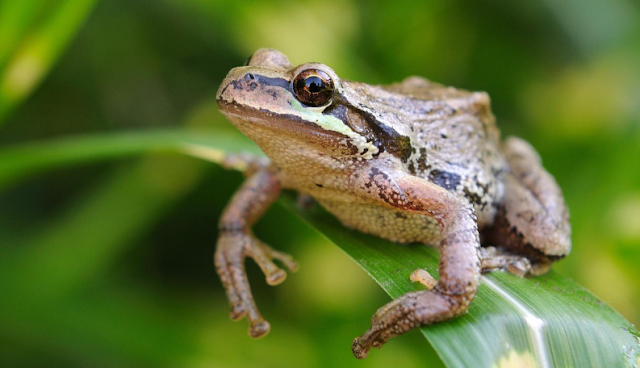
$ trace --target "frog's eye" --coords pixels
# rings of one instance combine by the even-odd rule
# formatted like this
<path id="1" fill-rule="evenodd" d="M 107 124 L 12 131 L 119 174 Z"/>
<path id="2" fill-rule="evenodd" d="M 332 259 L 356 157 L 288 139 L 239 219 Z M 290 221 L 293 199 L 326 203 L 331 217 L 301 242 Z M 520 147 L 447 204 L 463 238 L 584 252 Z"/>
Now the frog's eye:
<path id="1" fill-rule="evenodd" d="M 297 74 L 293 81 L 293 90 L 297 99 L 305 105 L 315 107 L 327 104 L 333 96 L 335 89 L 334 83 L 330 76 L 324 71 L 317 69 L 306 69 Z"/>

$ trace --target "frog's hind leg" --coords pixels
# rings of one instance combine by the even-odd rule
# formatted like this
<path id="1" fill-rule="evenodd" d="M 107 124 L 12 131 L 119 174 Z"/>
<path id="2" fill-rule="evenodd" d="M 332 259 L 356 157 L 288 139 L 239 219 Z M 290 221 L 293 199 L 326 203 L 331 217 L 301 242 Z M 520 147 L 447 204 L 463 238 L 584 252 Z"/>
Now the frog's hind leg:
<path id="1" fill-rule="evenodd" d="M 255 304 L 249 285 L 245 271 L 244 262 L 247 256 L 253 258 L 265 274 L 268 285 L 275 285 L 281 283 L 286 277 L 285 271 L 275 265 L 272 260 L 278 260 L 293 272 L 298 267 L 291 257 L 285 254 L 275 251 L 254 237 L 251 231 L 251 227 L 277 197 L 280 191 L 280 184 L 267 167 L 256 167 L 242 187 L 234 196 L 224 212 L 219 224 L 220 234 L 215 255 L 215 265 L 224 287 L 231 307 L 230 315 L 233 320 L 237 320 L 247 317 L 250 323 L 249 334 L 256 338 L 263 336 L 269 332 L 270 326 L 262 317 Z"/>
<path id="2" fill-rule="evenodd" d="M 484 241 L 497 246 L 508 253 L 527 257 L 532 263 L 530 274 L 544 274 L 553 262 L 562 258 L 569 253 L 571 246 L 568 212 L 560 189 L 555 180 L 542 166 L 540 158 L 535 150 L 526 142 L 517 138 L 510 138 L 505 141 L 504 150 L 511 169 L 504 179 L 505 193 L 493 226 L 484 232 Z M 492 261 L 489 256 L 486 262 L 488 267 Z"/>
<path id="3" fill-rule="evenodd" d="M 372 195 L 385 200 L 394 207 L 424 214 L 435 218 L 441 228 L 439 279 L 434 286 L 434 280 L 426 271 L 420 270 L 413 273 L 410 279 L 424 284 L 429 290 L 416 291 L 407 293 L 378 309 L 371 321 L 371 328 L 362 335 L 353 340 L 352 349 L 355 356 L 361 359 L 367 356 L 371 347 L 380 347 L 390 339 L 420 326 L 431 324 L 453 318 L 466 312 L 477 291 L 480 275 L 479 235 L 477 228 L 477 220 L 473 207 L 435 184 L 413 176 L 398 174 L 394 177 L 377 169 L 364 177 Z"/>

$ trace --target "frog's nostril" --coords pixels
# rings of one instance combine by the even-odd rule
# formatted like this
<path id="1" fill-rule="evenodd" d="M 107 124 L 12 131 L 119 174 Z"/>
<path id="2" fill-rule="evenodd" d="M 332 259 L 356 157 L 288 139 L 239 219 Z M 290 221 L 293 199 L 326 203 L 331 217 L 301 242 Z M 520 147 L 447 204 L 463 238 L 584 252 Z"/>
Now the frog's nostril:
<path id="1" fill-rule="evenodd" d="M 249 73 L 247 74 L 246 74 L 244 78 L 246 86 L 248 89 L 248 91 L 254 91 L 258 86 L 257 79 L 255 75 Z"/>

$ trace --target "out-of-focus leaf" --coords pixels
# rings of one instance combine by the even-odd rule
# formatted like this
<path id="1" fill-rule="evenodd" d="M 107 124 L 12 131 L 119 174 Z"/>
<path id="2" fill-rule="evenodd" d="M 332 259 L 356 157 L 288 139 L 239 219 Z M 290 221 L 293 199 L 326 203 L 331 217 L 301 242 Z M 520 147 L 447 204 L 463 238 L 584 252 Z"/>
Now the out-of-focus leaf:
<path id="1" fill-rule="evenodd" d="M 15 252 L 5 251 L 0 262 L 0 285 L 22 284 L 21 295 L 30 300 L 44 300 L 64 294 L 109 265 L 114 256 L 133 239 L 146 231 L 160 215 L 164 214 L 169 205 L 185 195 L 196 182 L 203 167 L 194 165 L 194 161 L 169 165 L 166 161 L 147 158 L 112 174 L 110 179 L 106 180 L 86 196 L 81 196 L 71 208 L 50 222 L 46 228 L 25 241 L 24 246 L 13 248 Z M 148 172 L 158 173 L 149 177 Z M 181 161 L 189 161 L 183 157 Z"/>
<path id="2" fill-rule="evenodd" d="M 5 15 L 0 15 L 0 33 L 0 51 L 0 125 L 12 108 L 26 97 L 39 83 L 69 43 L 95 4 L 96 0 L 63 0 L 51 3 L 39 1 L 10 1 L 4 1 L 0 10 Z M 47 6 L 45 14 L 35 25 L 32 21 L 35 15 L 43 6 Z M 13 49 L 14 45 L 18 45 L 12 55 L 8 56 L 8 52 Z M 25 27 L 33 27 L 25 33 Z M 21 42 L 17 39 L 23 35 Z"/>
<path id="3" fill-rule="evenodd" d="M 106 263 L 127 241 L 146 229 L 168 203 L 177 198 L 191 186 L 198 171 L 193 167 L 183 164 L 173 168 L 160 165 L 148 159 L 116 175 L 66 214 L 58 218 L 44 231 L 36 237 L 25 242 L 29 244 L 24 251 L 18 247 L 17 253 L 0 259 L 0 284 L 22 283 L 31 289 L 22 291 L 31 297 L 44 298 L 50 295 L 56 295 L 85 279 Z M 177 130 L 169 131 L 127 133 L 80 137 L 48 142 L 28 144 L 0 150 L 0 185 L 29 173 L 40 172 L 77 163 L 101 160 L 145 153 L 162 152 L 183 153 L 220 163 L 227 152 L 258 151 L 249 141 L 238 133 L 219 131 L 212 133 Z M 115 202 L 119 213 L 113 213 Z M 64 268 L 64 273 L 54 272 Z"/>
<path id="4" fill-rule="evenodd" d="M 24 34 L 32 24 L 38 13 L 43 7 L 44 0 L 20 1 L 0 0 L 0 68 L 4 65 Z"/>
<path id="5" fill-rule="evenodd" d="M 448 367 L 499 367 L 522 366 L 528 367 L 575 366 L 624 366 L 637 367 L 640 348 L 637 330 L 616 312 L 594 296 L 567 278 L 552 272 L 544 276 L 522 279 L 503 273 L 494 273 L 484 276 L 478 295 L 467 314 L 455 320 L 422 328 L 423 332 Z M 381 285 L 386 292 L 394 298 L 421 287 L 409 282 L 409 274 L 416 268 L 423 268 L 436 276 L 438 259 L 435 249 L 419 245 L 403 246 L 347 229 L 320 208 L 306 213 L 293 209 L 329 240 L 342 249 Z M 15 174 L 48 167 L 43 162 L 60 165 L 86 160 L 77 159 L 76 148 L 87 149 L 86 142 L 102 142 L 102 147 L 87 157 L 105 158 L 161 149 L 187 153 L 219 163 L 222 152 L 229 149 L 235 152 L 245 148 L 243 139 L 226 139 L 221 136 L 189 140 L 179 134 L 172 140 L 165 131 L 153 144 L 143 139 L 131 140 L 126 148 L 122 148 L 113 137 L 91 138 L 59 145 L 32 146 L 29 150 L 14 148 L 0 154 L 0 162 L 9 157 L 12 163 L 10 174 L 6 178 L 15 178 Z M 46 152 L 67 152 L 63 158 L 28 160 L 26 152 L 39 152 L 41 158 L 47 156 Z M 293 199 L 285 197 L 281 202 L 294 209 Z"/>
<path id="6" fill-rule="evenodd" d="M 216 328 L 211 312 L 221 317 L 227 313 L 227 303 L 222 299 L 193 302 L 193 295 L 177 297 L 174 293 L 162 296 L 147 284 L 122 285 L 120 276 L 110 274 L 115 259 L 127 249 L 137 247 L 136 241 L 196 185 L 207 167 L 206 163 L 184 156 L 146 157 L 116 170 L 88 193 L 80 196 L 65 210 L 55 216 L 45 229 L 13 248 L 13 252 L 3 248 L 0 258 L 0 287 L 6 296 L 0 299 L 0 331 L 26 346 L 37 345 L 39 351 L 71 357 L 87 366 L 138 366 L 142 367 L 211 366 L 223 365 L 234 357 L 234 348 L 247 339 L 245 331 L 229 324 L 229 329 Z M 268 367 L 293 366 L 297 363 L 310 367 L 304 352 L 309 350 L 309 342 L 302 339 L 290 341 L 287 334 L 278 334 L 252 348 L 235 367 L 260 366 Z M 295 355 L 287 354 L 291 348 L 301 350 L 302 354 Z M 288 331 L 295 336 L 296 331 Z"/>
<path id="7" fill-rule="evenodd" d="M 44 142 L 36 142 L 0 149 L 0 189 L 8 183 L 31 173 L 44 171 L 69 165 L 110 159 L 151 152 L 161 153 L 182 152 L 220 162 L 225 152 L 248 152 L 257 153 L 261 152 L 253 144 L 236 131 L 232 130 L 200 131 L 174 130 L 162 131 L 134 132 L 72 137 Z M 207 147 L 216 147 L 212 149 Z"/>

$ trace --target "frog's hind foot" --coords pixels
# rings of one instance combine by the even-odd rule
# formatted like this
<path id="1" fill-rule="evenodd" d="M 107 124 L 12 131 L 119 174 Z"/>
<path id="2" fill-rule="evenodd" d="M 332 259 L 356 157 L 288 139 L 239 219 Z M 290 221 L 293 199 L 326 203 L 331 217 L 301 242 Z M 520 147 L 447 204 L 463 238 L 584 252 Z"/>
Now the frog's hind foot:
<path id="1" fill-rule="evenodd" d="M 517 276 L 522 277 L 532 273 L 533 268 L 529 259 L 523 256 L 504 253 L 493 247 L 481 247 L 480 250 L 482 261 L 482 272 L 485 273 L 497 270 L 504 270 Z"/>
<path id="2" fill-rule="evenodd" d="M 230 316 L 232 320 L 240 320 L 246 316 L 250 322 L 249 335 L 255 338 L 259 338 L 267 334 L 270 329 L 269 323 L 263 319 L 255 304 L 245 272 L 244 261 L 247 256 L 253 259 L 258 265 L 266 276 L 266 280 L 269 285 L 277 285 L 284 281 L 287 273 L 272 261 L 277 260 L 292 272 L 297 270 L 297 264 L 291 256 L 274 250 L 251 235 L 242 232 L 236 233 L 231 232 L 222 235 L 219 240 L 215 257 L 215 264 L 228 297 L 231 308 Z"/>
<path id="3" fill-rule="evenodd" d="M 371 347 L 379 348 L 392 338 L 407 332 L 416 327 L 450 319 L 465 312 L 471 300 L 470 295 L 447 295 L 437 291 L 425 290 L 408 293 L 380 308 L 373 316 L 371 328 L 361 336 L 354 339 L 352 345 L 353 354 L 359 359 L 366 358 Z"/>

